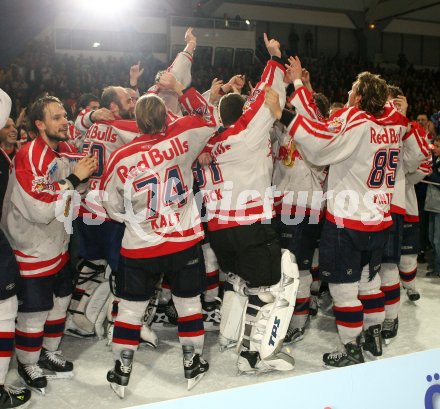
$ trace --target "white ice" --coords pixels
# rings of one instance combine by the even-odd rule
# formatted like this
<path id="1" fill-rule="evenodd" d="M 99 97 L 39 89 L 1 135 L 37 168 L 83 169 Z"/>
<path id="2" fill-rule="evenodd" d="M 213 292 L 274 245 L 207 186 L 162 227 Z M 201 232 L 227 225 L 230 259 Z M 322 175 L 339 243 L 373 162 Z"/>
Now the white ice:
<path id="1" fill-rule="evenodd" d="M 206 332 L 204 357 L 210 362 L 210 371 L 192 391 L 188 392 L 183 374 L 182 355 L 176 328 L 156 330 L 160 340 L 157 351 L 143 346 L 135 355 L 135 362 L 129 385 L 126 391 L 124 400 L 119 399 L 111 390 L 106 380 L 106 373 L 113 365 L 112 353 L 105 340 L 86 340 L 65 336 L 61 346 L 63 354 L 75 363 L 74 378 L 70 380 L 53 380 L 49 382 L 45 397 L 33 392 L 32 409 L 122 408 L 161 401 L 270 381 L 287 377 L 293 377 L 324 370 L 322 363 L 322 353 L 330 352 L 339 347 L 334 320 L 327 312 L 320 310 L 318 316 L 312 320 L 303 340 L 293 345 L 291 349 L 296 362 L 295 370 L 285 373 L 274 373 L 255 376 L 237 376 L 236 355 L 232 350 L 220 353 L 217 342 L 217 332 Z M 438 333 L 440 326 L 439 302 L 440 296 L 440 278 L 427 278 L 422 264 L 417 279 L 417 287 L 421 293 L 421 298 L 417 303 L 410 302 L 402 289 L 401 298 L 401 310 L 399 316 L 399 332 L 397 338 L 388 346 L 384 347 L 384 355 L 381 359 L 439 347 L 440 343 Z M 8 378 L 9 382 L 18 383 L 14 362 Z"/>

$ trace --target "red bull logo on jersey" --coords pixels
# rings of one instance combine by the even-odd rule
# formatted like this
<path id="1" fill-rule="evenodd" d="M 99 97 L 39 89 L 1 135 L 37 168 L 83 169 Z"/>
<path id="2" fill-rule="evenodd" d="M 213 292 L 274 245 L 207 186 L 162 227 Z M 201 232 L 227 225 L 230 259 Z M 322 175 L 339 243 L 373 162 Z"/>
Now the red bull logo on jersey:
<path id="1" fill-rule="evenodd" d="M 397 133 L 397 135 L 395 129 L 380 128 L 379 132 L 374 128 L 370 128 L 370 143 L 379 144 L 393 144 L 400 143 L 401 139 L 401 132 Z"/>
<path id="2" fill-rule="evenodd" d="M 114 143 L 117 141 L 117 134 L 113 132 L 113 127 L 109 126 L 104 130 L 106 131 L 100 130 L 98 126 L 93 126 L 90 130 L 87 135 L 87 137 L 92 139 Z"/>
<path id="3" fill-rule="evenodd" d="M 330 121 L 327 125 L 328 130 L 332 132 L 339 132 L 342 127 L 343 123 L 344 123 L 344 119 L 339 117 L 336 117 Z"/>
<path id="4" fill-rule="evenodd" d="M 161 165 L 164 161 L 169 161 L 188 152 L 189 148 L 187 140 L 182 142 L 177 138 L 169 140 L 169 145 L 166 149 L 155 147 L 153 147 L 141 154 L 141 160 L 136 165 L 129 168 L 126 166 L 120 166 L 117 170 L 118 177 L 124 182 L 128 179 L 132 179 L 149 169 Z"/>
<path id="5" fill-rule="evenodd" d="M 54 191 L 55 190 L 53 185 L 45 178 L 43 177 L 39 177 L 41 178 L 37 178 L 32 181 L 32 192 L 42 193 L 45 190 L 50 190 Z"/>

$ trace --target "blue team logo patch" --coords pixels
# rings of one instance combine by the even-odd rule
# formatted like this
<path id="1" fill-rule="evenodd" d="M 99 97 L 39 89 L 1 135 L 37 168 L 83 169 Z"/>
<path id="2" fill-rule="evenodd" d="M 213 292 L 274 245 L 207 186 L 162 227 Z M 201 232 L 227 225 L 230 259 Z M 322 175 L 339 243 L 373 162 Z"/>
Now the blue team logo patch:
<path id="1" fill-rule="evenodd" d="M 56 171 L 58 168 L 58 164 L 55 159 L 48 167 L 48 173 L 49 177 L 53 176 Z"/>

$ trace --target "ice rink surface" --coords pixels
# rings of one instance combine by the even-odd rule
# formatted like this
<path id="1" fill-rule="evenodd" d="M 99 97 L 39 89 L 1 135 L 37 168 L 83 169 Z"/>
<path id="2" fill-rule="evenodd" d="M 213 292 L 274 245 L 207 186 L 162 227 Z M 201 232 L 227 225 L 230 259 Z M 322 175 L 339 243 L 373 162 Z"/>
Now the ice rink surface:
<path id="1" fill-rule="evenodd" d="M 324 370 L 322 363 L 322 353 L 330 352 L 339 347 L 334 320 L 329 313 L 322 309 L 308 327 L 305 338 L 290 348 L 296 362 L 295 370 L 289 372 L 264 374 L 256 376 L 237 376 L 236 353 L 232 350 L 220 353 L 217 342 L 217 332 L 206 332 L 204 356 L 210 362 L 210 370 L 201 381 L 192 391 L 188 392 L 183 374 L 182 353 L 178 340 L 176 328 L 155 329 L 159 337 L 159 344 L 156 350 L 144 346 L 136 353 L 134 367 L 124 401 L 119 399 L 111 390 L 106 380 L 106 373 L 113 365 L 112 353 L 105 340 L 86 340 L 65 336 L 61 346 L 63 354 L 69 359 L 73 360 L 75 377 L 69 380 L 50 380 L 44 397 L 33 392 L 32 409 L 122 408 L 194 395 L 307 374 Z M 439 347 L 440 343 L 438 333 L 440 326 L 440 278 L 429 278 L 425 276 L 426 264 L 420 266 L 416 284 L 421 294 L 421 299 L 415 303 L 409 301 L 403 289 L 401 295 L 401 308 L 399 316 L 399 332 L 397 338 L 389 345 L 385 347 L 382 359 Z M 16 365 L 14 361 L 7 382 L 17 383 Z"/>

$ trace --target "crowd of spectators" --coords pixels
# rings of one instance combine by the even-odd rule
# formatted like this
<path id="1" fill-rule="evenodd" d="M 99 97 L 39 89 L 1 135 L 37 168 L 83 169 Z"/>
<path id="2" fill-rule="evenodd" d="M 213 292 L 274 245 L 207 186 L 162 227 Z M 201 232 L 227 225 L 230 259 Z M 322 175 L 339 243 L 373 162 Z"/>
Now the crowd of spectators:
<path id="1" fill-rule="evenodd" d="M 117 84 L 129 86 L 129 70 L 131 65 L 136 63 L 140 56 L 96 58 L 55 53 L 52 43 L 47 39 L 43 41 L 36 41 L 11 64 L 0 69 L 0 87 L 9 94 L 14 102 L 12 113 L 13 118 L 17 118 L 22 110 L 44 92 L 55 95 L 74 108 L 76 102 L 81 94 L 90 92 L 95 95 L 100 95 L 100 91 L 104 86 Z M 410 65 L 406 67 L 385 68 L 371 63 L 359 64 L 353 56 L 341 57 L 320 56 L 319 58 L 302 58 L 304 66 L 309 70 L 315 91 L 324 93 L 331 102 L 345 102 L 353 80 L 358 73 L 365 70 L 380 74 L 390 83 L 400 86 L 404 91 L 409 102 L 408 116 L 414 120 L 419 113 L 426 113 L 429 117 L 440 109 L 440 72 L 426 69 L 416 70 Z M 193 68 L 193 84 L 198 90 L 203 91 L 209 88 L 213 77 L 227 81 L 233 74 L 244 74 L 253 86 L 262 68 L 262 62 L 257 59 L 253 65 L 246 67 L 234 67 L 223 64 L 213 66 L 203 58 L 197 59 L 197 50 Z M 149 55 L 140 62 L 145 71 L 140 79 L 139 87 L 141 92 L 153 84 L 156 72 L 169 64 L 162 62 Z"/>

